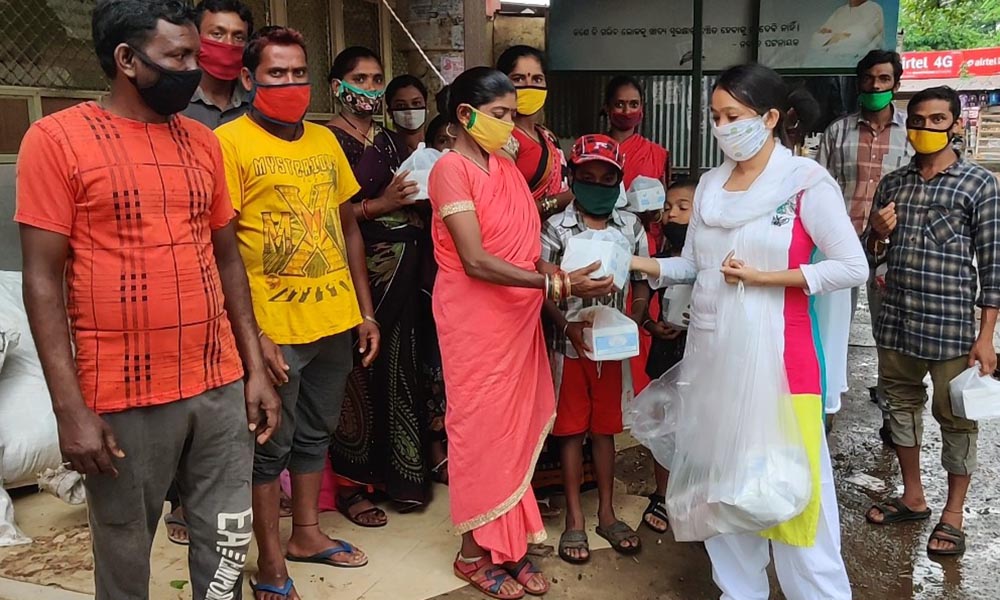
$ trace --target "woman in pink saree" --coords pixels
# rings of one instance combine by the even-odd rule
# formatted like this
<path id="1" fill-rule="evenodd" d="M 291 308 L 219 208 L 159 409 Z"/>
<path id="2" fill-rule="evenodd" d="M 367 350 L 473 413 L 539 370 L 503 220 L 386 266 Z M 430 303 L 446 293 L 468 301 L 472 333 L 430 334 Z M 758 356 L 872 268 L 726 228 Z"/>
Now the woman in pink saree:
<path id="1" fill-rule="evenodd" d="M 479 66 L 460 75 L 451 86 L 448 117 L 457 140 L 454 149 L 439 160 L 430 175 L 429 192 L 434 213 L 432 233 L 439 270 L 434 290 L 433 304 L 440 345 L 448 403 L 445 423 L 449 438 L 449 478 L 452 520 L 463 541 L 453 572 L 491 598 L 509 600 L 546 593 L 550 585 L 526 557 L 528 543 L 542 541 L 546 534 L 530 484 L 536 460 L 554 419 L 555 407 L 553 385 L 539 317 L 544 298 L 560 301 L 569 295 L 600 296 L 611 293 L 611 279 L 591 280 L 588 275 L 597 265 L 572 273 L 538 273 L 540 217 L 527 184 L 513 162 L 497 154 L 510 137 L 516 108 L 515 89 L 507 77 L 498 71 Z"/>

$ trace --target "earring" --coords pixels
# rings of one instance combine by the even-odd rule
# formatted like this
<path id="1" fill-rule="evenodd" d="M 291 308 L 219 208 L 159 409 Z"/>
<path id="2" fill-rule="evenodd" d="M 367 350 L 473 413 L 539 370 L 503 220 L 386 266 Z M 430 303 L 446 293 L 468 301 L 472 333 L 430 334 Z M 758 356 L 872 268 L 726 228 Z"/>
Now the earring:
<path id="1" fill-rule="evenodd" d="M 451 129 L 452 125 L 452 123 L 448 123 L 446 126 L 445 131 L 445 135 L 453 139 L 457 139 L 457 135 L 454 134 Z"/>

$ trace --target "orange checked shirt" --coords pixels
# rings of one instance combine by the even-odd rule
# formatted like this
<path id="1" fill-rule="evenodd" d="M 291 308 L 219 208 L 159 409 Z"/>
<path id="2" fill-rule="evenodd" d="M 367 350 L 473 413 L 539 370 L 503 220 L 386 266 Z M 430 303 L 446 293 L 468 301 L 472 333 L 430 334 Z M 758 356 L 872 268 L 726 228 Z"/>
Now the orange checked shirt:
<path id="1" fill-rule="evenodd" d="M 165 124 L 148 124 L 116 116 L 91 101 L 49 116 L 33 124 L 22 142 L 17 168 L 17 222 L 66 236 L 70 242 L 66 276 L 68 292 L 67 302 L 80 387 L 87 405 L 100 414 L 174 402 L 238 380 L 242 375 L 242 366 L 226 311 L 211 239 L 212 232 L 227 225 L 233 216 L 219 144 L 210 130 L 186 117 L 173 117 Z"/>

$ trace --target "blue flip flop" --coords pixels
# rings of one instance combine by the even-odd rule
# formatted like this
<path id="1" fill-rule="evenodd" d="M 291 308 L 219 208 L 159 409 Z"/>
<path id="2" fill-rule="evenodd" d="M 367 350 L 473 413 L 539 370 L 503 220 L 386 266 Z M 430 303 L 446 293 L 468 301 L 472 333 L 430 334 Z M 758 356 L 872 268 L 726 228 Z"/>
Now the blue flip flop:
<path id="1" fill-rule="evenodd" d="M 297 557 L 287 554 L 285 558 L 290 562 L 319 564 L 341 568 L 358 568 L 366 566 L 368 562 L 367 558 L 364 563 L 355 565 L 336 562 L 330 559 L 334 554 L 343 553 L 351 554 L 355 551 L 355 547 L 343 540 L 335 539 L 336 545 L 317 554 L 307 557 Z"/>
<path id="2" fill-rule="evenodd" d="M 274 585 L 258 583 L 251 580 L 250 582 L 250 586 L 255 595 L 261 592 L 274 594 L 286 599 L 289 597 L 294 586 L 292 578 L 289 577 L 284 585 L 280 587 Z"/>

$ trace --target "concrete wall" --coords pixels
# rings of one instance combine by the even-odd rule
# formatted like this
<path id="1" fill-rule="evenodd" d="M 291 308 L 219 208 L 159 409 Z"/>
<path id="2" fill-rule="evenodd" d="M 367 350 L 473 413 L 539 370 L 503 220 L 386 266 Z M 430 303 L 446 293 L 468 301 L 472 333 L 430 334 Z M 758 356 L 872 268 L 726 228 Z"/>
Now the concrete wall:
<path id="1" fill-rule="evenodd" d="M 531 46 L 543 51 L 545 50 L 545 36 L 546 18 L 538 16 L 526 16 L 498 15 L 494 21 L 493 36 L 494 63 L 503 51 L 512 46 L 520 44 Z"/>
<path id="2" fill-rule="evenodd" d="M 0 270 L 21 270 L 21 258 L 17 225 L 12 221 L 13 217 L 15 201 L 14 189 L 15 173 L 15 165 L 3 163 L 0 167 Z"/>

